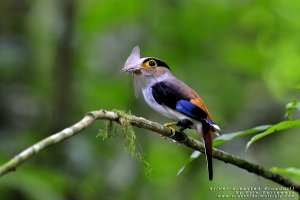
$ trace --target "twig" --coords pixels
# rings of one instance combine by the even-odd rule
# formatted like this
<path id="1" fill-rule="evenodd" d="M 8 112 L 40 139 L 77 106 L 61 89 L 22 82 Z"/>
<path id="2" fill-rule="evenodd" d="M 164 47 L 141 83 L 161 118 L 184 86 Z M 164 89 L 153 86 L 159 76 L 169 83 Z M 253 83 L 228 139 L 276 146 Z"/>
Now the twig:
<path id="1" fill-rule="evenodd" d="M 81 131 L 90 125 L 94 120 L 99 119 L 103 119 L 120 123 L 120 122 L 124 117 L 129 120 L 131 124 L 140 128 L 147 129 L 173 139 L 180 143 L 200 152 L 204 152 L 204 147 L 202 143 L 188 136 L 182 132 L 176 132 L 175 135 L 167 128 L 155 122 L 153 122 L 143 118 L 130 115 L 121 115 L 114 111 L 99 110 L 87 113 L 82 120 L 71 126 L 40 141 L 26 149 L 1 166 L 0 167 L 0 177 L 7 173 L 16 169 L 20 165 L 32 157 L 40 151 L 46 148 L 51 145 L 58 143 L 68 138 L 73 136 Z M 285 187 L 289 187 L 300 194 L 300 184 L 297 183 L 279 174 L 275 173 L 263 168 L 263 167 L 249 162 L 238 157 L 232 155 L 220 150 L 214 148 L 212 156 L 217 159 L 236 166 L 258 175 L 265 178 L 273 181 Z"/>

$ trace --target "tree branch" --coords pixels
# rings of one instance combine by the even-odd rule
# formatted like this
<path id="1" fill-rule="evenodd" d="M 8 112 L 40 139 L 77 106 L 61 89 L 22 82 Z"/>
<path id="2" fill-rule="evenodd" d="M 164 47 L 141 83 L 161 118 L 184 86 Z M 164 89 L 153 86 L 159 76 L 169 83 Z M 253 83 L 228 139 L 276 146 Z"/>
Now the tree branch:
<path id="1" fill-rule="evenodd" d="M 126 119 L 133 125 L 140 128 L 147 129 L 173 139 L 180 143 L 185 145 L 195 150 L 197 150 L 203 153 L 204 151 L 204 145 L 200 142 L 188 136 L 182 132 L 177 132 L 174 134 L 167 128 L 158 123 L 147 120 L 143 118 L 130 115 L 120 115 L 118 112 L 102 110 L 94 111 L 87 113 L 82 120 L 71 126 L 42 140 L 31 146 L 26 149 L 1 166 L 0 167 L 0 177 L 16 169 L 20 165 L 24 162 L 28 160 L 35 155 L 40 151 L 52 145 L 60 142 L 75 135 L 87 127 L 92 124 L 93 121 L 99 119 L 103 119 L 116 122 L 122 124 L 122 120 Z M 255 174 L 265 178 L 273 181 L 285 187 L 289 187 L 300 194 L 300 184 L 297 183 L 279 174 L 275 173 L 263 168 L 263 167 L 252 163 L 232 155 L 220 150 L 214 148 L 213 151 L 212 156 L 217 159 L 231 164 Z"/>

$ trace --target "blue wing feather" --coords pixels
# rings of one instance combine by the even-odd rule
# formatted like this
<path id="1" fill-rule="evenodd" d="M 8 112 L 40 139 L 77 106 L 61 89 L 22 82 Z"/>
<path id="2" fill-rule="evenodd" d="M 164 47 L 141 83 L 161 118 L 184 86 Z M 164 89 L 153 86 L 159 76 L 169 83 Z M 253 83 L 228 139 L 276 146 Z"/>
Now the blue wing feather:
<path id="1" fill-rule="evenodd" d="M 178 100 L 176 104 L 176 111 L 177 111 L 186 115 L 194 119 L 203 120 L 209 124 L 211 125 L 215 125 L 215 123 L 207 117 L 206 113 L 200 108 L 189 101 L 185 100 Z"/>
<path id="2" fill-rule="evenodd" d="M 186 100 L 181 100 L 177 101 L 175 110 L 186 115 L 192 118 L 197 119 L 198 117 L 199 116 L 195 116 L 194 112 L 192 111 L 196 109 L 196 106 L 190 102 Z"/>
<path id="3" fill-rule="evenodd" d="M 203 120 L 207 118 L 207 114 L 200 108 L 189 101 L 185 100 L 180 100 L 176 102 L 176 107 L 175 109 L 179 112 L 184 114 L 194 119 L 201 120 Z"/>

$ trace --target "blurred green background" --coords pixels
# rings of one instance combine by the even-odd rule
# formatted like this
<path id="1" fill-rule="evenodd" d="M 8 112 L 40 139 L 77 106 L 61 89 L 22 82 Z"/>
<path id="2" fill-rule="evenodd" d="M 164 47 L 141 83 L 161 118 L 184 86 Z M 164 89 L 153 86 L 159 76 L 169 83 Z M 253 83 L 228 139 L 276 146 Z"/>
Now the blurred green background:
<path id="1" fill-rule="evenodd" d="M 169 121 L 153 111 L 140 99 L 134 99 L 131 75 L 120 73 L 121 68 L 134 45 L 140 45 L 142 57 L 151 56 L 157 57 L 167 62 L 176 76 L 194 88 L 205 101 L 214 119 L 225 133 L 247 129 L 257 125 L 275 123 L 284 119 L 285 104 L 293 98 L 299 98 L 299 91 L 294 88 L 300 81 L 300 2 L 296 0 L 266 0 L 262 1 L 240 0 L 226 1 L 210 0 L 162 0 L 143 1 L 125 0 L 88 0 L 84 1 L 66 0 L 30 0 L 0 0 L 0 163 L 4 162 L 33 143 L 80 120 L 89 111 L 99 109 L 118 109 L 162 123 Z M 209 187 L 250 187 L 258 186 L 279 187 L 276 184 L 228 164 L 214 160 L 214 180 L 209 183 L 204 158 L 197 159 L 178 178 L 176 174 L 193 150 L 163 139 L 159 135 L 140 129 L 135 129 L 138 143 L 141 147 L 147 162 L 152 166 L 152 173 L 147 177 L 143 165 L 124 151 L 124 140 L 118 125 L 113 137 L 103 141 L 101 137 L 96 137 L 100 129 L 105 129 L 105 122 L 97 121 L 82 133 L 64 142 L 47 149 L 24 164 L 14 172 L 0 178 L 0 199 L 31 199 L 36 200 L 59 199 L 173 199 L 215 199 L 220 192 L 209 191 Z M 220 146 L 219 148 L 266 167 L 300 167 L 299 158 L 300 130 L 293 129 L 280 133 L 276 133 L 257 142 L 244 154 L 244 149 L 249 137 L 234 140 Z M 189 131 L 195 138 L 200 139 L 195 132 Z"/>

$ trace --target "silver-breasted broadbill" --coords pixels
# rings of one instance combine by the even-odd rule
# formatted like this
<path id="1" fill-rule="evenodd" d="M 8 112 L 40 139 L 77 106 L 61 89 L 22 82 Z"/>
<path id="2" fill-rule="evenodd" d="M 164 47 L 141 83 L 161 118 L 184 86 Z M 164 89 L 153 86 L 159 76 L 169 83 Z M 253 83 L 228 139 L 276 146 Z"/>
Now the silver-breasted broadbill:
<path id="1" fill-rule="evenodd" d="M 135 97 L 138 97 L 141 91 L 147 104 L 157 112 L 176 122 L 172 123 L 164 124 L 173 130 L 169 125 L 175 125 L 180 126 L 183 128 L 195 127 L 197 131 L 202 137 L 205 147 L 205 152 L 208 170 L 209 180 L 213 180 L 212 151 L 212 132 L 218 133 L 219 127 L 214 123 L 208 110 L 203 101 L 196 92 L 187 85 L 175 77 L 170 70 L 169 66 L 161 60 L 153 57 L 148 57 L 140 58 L 140 51 L 138 46 L 134 47 L 130 55 L 127 59 L 122 71 L 129 72 L 133 74 L 134 88 Z"/>

